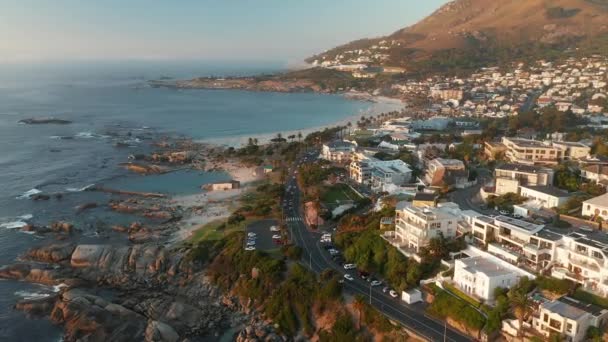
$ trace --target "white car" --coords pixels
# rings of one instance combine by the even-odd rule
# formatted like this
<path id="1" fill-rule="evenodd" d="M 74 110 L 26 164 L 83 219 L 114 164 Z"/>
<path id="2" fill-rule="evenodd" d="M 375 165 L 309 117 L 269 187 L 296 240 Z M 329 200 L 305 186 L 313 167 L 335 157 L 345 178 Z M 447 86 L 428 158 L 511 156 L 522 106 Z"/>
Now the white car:
<path id="1" fill-rule="evenodd" d="M 271 226 L 270 229 L 271 232 L 278 232 L 280 229 L 276 226 Z"/>
<path id="2" fill-rule="evenodd" d="M 247 237 L 254 238 L 258 235 L 256 233 L 250 232 L 247 234 L 249 236 Z"/>
<path id="3" fill-rule="evenodd" d="M 254 246 L 249 246 L 244 249 L 247 251 L 255 251 L 256 249 L 256 247 Z"/>
<path id="4" fill-rule="evenodd" d="M 249 246 L 255 246 L 256 242 L 255 244 L 255 241 L 248 241 L 246 245 Z"/>
<path id="5" fill-rule="evenodd" d="M 355 269 L 356 267 L 356 265 L 354 264 L 346 264 L 343 266 L 345 270 Z"/>
<path id="6" fill-rule="evenodd" d="M 353 281 L 354 279 L 354 277 L 352 275 L 348 274 L 344 274 L 344 278 L 350 281 Z"/>
<path id="7" fill-rule="evenodd" d="M 375 280 L 371 282 L 371 286 L 379 286 L 383 283 L 381 281 Z"/>
<path id="8" fill-rule="evenodd" d="M 389 295 L 394 298 L 397 298 L 398 297 L 398 293 L 396 291 L 392 290 L 390 290 Z"/>
<path id="9" fill-rule="evenodd" d="M 339 251 L 335 249 L 330 249 L 329 252 L 331 255 L 335 255 L 339 254 Z"/>
<path id="10" fill-rule="evenodd" d="M 281 235 L 276 234 L 272 236 L 272 239 L 281 239 Z"/>

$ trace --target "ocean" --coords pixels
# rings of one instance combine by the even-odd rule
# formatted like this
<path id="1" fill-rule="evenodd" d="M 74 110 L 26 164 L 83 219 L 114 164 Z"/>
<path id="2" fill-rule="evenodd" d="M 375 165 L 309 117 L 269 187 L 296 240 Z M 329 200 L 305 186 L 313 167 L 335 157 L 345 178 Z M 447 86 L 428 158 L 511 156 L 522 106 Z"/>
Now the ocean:
<path id="1" fill-rule="evenodd" d="M 249 136 L 261 136 L 320 127 L 352 117 L 396 109 L 395 105 L 379 104 L 350 100 L 338 95 L 264 93 L 224 90 L 178 90 L 147 87 L 146 80 L 170 77 L 178 79 L 216 75 L 248 75 L 278 71 L 282 66 L 276 63 L 240 64 L 185 62 L 127 62 L 91 62 L 1 65 L 0 71 L 0 265 L 12 264 L 29 248 L 53 238 L 26 234 L 16 228 L 26 223 L 45 224 L 59 220 L 73 222 L 83 232 L 81 242 L 100 242 L 98 231 L 112 224 L 124 224 L 134 221 L 135 217 L 109 212 L 101 208 L 78 215 L 73 208 L 82 203 L 108 200 L 108 194 L 81 191 L 91 184 L 107 184 L 129 190 L 163 192 L 169 194 L 187 194 L 196 192 L 202 184 L 225 178 L 221 173 L 188 172 L 177 176 L 169 174 L 150 179 L 126 173 L 118 164 L 127 161 L 128 154 L 149 151 L 147 142 L 162 135 L 190 137 L 194 139 L 218 142 L 238 141 Z M 58 341 L 62 331 L 45 320 L 30 320 L 12 307 L 19 298 L 49 295 L 53 288 L 4 280 L 0 280 L 0 341 Z M 66 125 L 47 124 L 35 125 L 19 124 L 20 119 L 52 117 L 73 122 Z M 31 201 L 27 196 L 39 192 L 47 194 L 64 193 L 61 198 L 48 201 Z M 104 243 L 128 244 L 126 239 L 114 240 L 103 238 Z M 115 143 L 130 146 L 118 148 Z"/>

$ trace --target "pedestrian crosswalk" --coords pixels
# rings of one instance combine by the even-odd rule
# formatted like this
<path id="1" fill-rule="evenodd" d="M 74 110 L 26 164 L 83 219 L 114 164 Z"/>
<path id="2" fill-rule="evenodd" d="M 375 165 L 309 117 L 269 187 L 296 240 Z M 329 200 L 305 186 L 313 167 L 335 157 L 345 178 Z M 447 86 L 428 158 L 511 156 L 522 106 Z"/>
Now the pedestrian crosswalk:
<path id="1" fill-rule="evenodd" d="M 288 217 L 286 220 L 286 222 L 301 222 L 302 220 L 302 218 L 300 217 Z"/>

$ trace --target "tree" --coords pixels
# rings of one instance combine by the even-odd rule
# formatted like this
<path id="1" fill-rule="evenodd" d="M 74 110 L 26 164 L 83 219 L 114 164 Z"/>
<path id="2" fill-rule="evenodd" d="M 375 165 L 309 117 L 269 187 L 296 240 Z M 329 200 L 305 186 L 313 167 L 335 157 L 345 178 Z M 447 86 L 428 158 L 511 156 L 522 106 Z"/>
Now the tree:
<path id="1" fill-rule="evenodd" d="M 513 312 L 513 313 L 518 320 L 519 324 L 518 337 L 521 337 L 522 329 L 523 329 L 522 325 L 524 320 L 526 320 L 531 312 L 530 303 L 529 297 L 525 291 L 512 291 L 511 294 L 510 300 Z"/>
<path id="2" fill-rule="evenodd" d="M 257 146 L 258 144 L 258 139 L 257 138 L 253 138 L 253 144 Z"/>
<path id="3" fill-rule="evenodd" d="M 297 134 L 298 141 L 300 142 L 302 138 L 302 134 L 303 133 L 299 132 Z"/>

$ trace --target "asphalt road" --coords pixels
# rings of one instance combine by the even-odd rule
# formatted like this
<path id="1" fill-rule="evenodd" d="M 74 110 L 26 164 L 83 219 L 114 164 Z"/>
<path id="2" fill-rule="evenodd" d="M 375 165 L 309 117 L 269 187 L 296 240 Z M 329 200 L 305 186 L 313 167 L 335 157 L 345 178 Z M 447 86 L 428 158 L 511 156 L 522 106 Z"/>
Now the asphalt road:
<path id="1" fill-rule="evenodd" d="M 355 277 L 353 281 L 344 280 L 344 290 L 352 294 L 360 294 L 366 296 L 373 306 L 389 318 L 399 322 L 404 326 L 431 341 L 472 341 L 473 339 L 453 329 L 444 322 L 427 316 L 419 306 L 407 304 L 381 291 L 383 286 L 371 287 L 368 283 L 357 277 L 353 271 L 348 271 Z M 295 167 L 291 171 L 286 186 L 289 190 L 285 193 L 284 214 L 293 243 L 303 248 L 302 261 L 318 274 L 326 269 L 333 269 L 342 274 L 346 272 L 341 266 L 333 262 L 328 253 L 319 243 L 321 233 L 309 230 L 302 218 L 300 198 L 301 193 L 294 178 Z"/>

